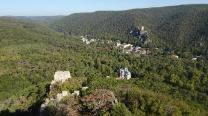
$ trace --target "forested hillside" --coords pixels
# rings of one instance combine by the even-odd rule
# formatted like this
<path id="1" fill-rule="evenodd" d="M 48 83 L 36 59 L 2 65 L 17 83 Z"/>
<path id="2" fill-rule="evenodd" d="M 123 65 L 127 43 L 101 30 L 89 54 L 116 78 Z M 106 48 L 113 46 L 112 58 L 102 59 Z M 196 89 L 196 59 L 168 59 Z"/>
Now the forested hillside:
<path id="1" fill-rule="evenodd" d="M 45 113 L 50 116 L 75 115 L 87 115 L 136 116 L 163 115 L 186 115 L 208 116 L 208 61 L 207 57 L 203 55 L 193 60 L 189 53 L 182 52 L 180 57 L 172 57 L 175 53 L 167 54 L 166 48 L 181 52 L 183 47 L 187 47 L 187 51 L 193 48 L 189 42 L 193 40 L 202 41 L 201 48 L 196 45 L 197 49 L 193 49 L 193 53 L 207 46 L 206 42 L 207 40 L 207 28 L 206 5 L 195 6 L 183 6 L 162 8 L 144 9 L 116 12 L 100 12 L 85 14 L 75 14 L 65 18 L 53 25 L 59 31 L 56 31 L 46 25 L 39 24 L 28 21 L 9 18 L 0 18 L 0 115 L 25 116 L 36 116 L 40 114 L 40 105 L 45 102 L 47 98 L 63 91 L 70 91 L 80 90 L 80 95 L 76 97 L 67 97 L 57 103 L 52 103 L 47 106 Z M 80 35 L 88 34 L 97 38 L 109 40 L 109 39 L 127 41 L 132 42 L 132 38 L 137 39 L 128 33 L 131 29 L 139 25 L 144 25 L 158 49 L 151 49 L 151 54 L 145 55 L 126 54 L 115 47 L 115 42 L 96 41 L 89 44 L 84 43 L 81 39 Z M 56 85 L 51 93 L 50 91 L 50 85 L 56 71 L 70 71 L 72 77 L 61 85 Z M 132 78 L 128 80 L 117 80 L 119 69 L 125 67 L 129 69 Z M 108 104 L 108 100 L 111 100 L 111 96 L 116 101 L 114 105 Z M 82 87 L 88 87 L 87 91 L 81 91 Z M 199 33 L 200 38 L 203 34 L 204 39 L 198 39 L 197 34 Z M 192 18 L 181 21 L 186 16 Z M 194 29 L 188 24 L 194 24 Z M 171 18 L 171 16 L 178 16 L 178 18 Z M 195 18 L 201 22 L 195 22 Z M 179 14 L 186 13 L 182 16 Z M 180 39 L 181 43 L 177 43 Z M 193 7 L 196 10 L 192 11 Z M 104 105 L 99 103 L 106 103 Z M 194 35 L 191 40 L 192 34 Z"/>
<path id="2" fill-rule="evenodd" d="M 36 23 L 45 24 L 49 24 L 53 23 L 58 20 L 62 19 L 64 16 L 60 16 L 62 15 L 58 16 L 12 16 L 9 18 L 13 18 L 26 21 L 31 21 Z"/>
<path id="3" fill-rule="evenodd" d="M 0 78 L 0 109 L 8 109 L 14 111 L 17 109 L 24 109 L 26 110 L 37 102 L 37 104 L 43 100 L 43 96 L 47 93 L 45 87 L 47 83 L 52 80 L 54 72 L 57 70 L 70 70 L 73 74 L 77 74 L 81 71 L 76 71 L 76 67 L 80 67 L 84 64 L 80 61 L 82 58 L 82 52 L 87 54 L 87 48 L 79 41 L 74 41 L 77 39 L 68 38 L 64 38 L 64 36 L 52 30 L 47 27 L 32 23 L 25 22 L 16 20 L 9 18 L 0 18 Z M 7 104 L 7 106 L 4 105 Z"/>
<path id="4" fill-rule="evenodd" d="M 149 33 L 155 47 L 161 47 L 172 50 L 181 54 L 184 52 L 190 52 L 196 55 L 202 55 L 200 54 L 207 55 L 208 53 L 207 49 L 208 47 L 208 34 L 207 36 L 208 30 L 208 5 L 186 5 L 184 6 L 177 6 L 157 8 L 137 9 L 130 10 L 124 11 L 119 11 L 115 12 L 108 11 L 89 13 L 72 14 L 72 15 L 63 18 L 53 24 L 53 28 L 59 31 L 62 31 L 71 35 L 89 35 L 93 36 L 97 38 L 118 39 L 127 42 L 127 41 L 132 42 L 136 39 L 129 34 L 130 30 L 138 26 L 144 26 Z"/>

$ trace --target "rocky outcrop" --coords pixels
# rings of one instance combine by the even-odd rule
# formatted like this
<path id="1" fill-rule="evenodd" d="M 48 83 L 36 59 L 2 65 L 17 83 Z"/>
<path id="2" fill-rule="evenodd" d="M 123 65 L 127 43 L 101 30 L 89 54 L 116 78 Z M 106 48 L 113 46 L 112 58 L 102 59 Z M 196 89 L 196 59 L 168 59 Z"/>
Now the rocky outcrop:
<path id="1" fill-rule="evenodd" d="M 52 80 L 50 86 L 50 90 L 52 90 L 53 86 L 57 83 L 63 83 L 67 80 L 71 78 L 71 75 L 69 71 L 58 71 L 56 72 L 55 72 L 54 76 L 54 80 Z"/>
<path id="2" fill-rule="evenodd" d="M 142 27 L 136 27 L 132 30 L 130 32 L 131 36 L 132 34 L 133 36 L 138 38 L 143 45 L 146 45 L 152 42 L 147 31 L 145 31 L 144 26 L 140 26 Z"/>
<path id="3" fill-rule="evenodd" d="M 59 83 L 63 83 L 62 84 L 67 80 L 71 78 L 71 75 L 69 71 L 57 71 L 56 73 L 55 71 L 54 77 L 54 81 L 53 79 L 50 85 L 50 92 L 49 92 L 50 94 L 55 84 Z M 59 102 L 65 97 L 69 96 L 71 94 L 67 91 L 62 91 L 62 93 L 59 93 L 57 94 L 55 99 L 53 98 L 46 98 L 44 103 L 42 105 L 41 103 L 40 112 L 40 116 L 42 116 L 42 113 L 51 101 L 54 101 Z"/>
<path id="4" fill-rule="evenodd" d="M 65 97 L 69 96 L 69 92 L 67 91 L 62 91 L 62 93 L 58 93 L 56 97 L 57 102 L 59 102 Z"/>
<path id="5" fill-rule="evenodd" d="M 46 114 L 51 114 L 52 112 L 52 115 L 58 116 L 63 114 L 69 116 L 78 116 L 85 112 L 90 115 L 97 115 L 101 111 L 107 111 L 113 108 L 114 105 L 117 104 L 117 100 L 113 92 L 105 89 L 97 89 L 90 94 L 83 94 L 90 91 L 85 91 L 90 88 L 86 86 L 85 87 L 79 86 L 78 88 L 70 90 L 61 88 L 60 86 L 71 85 L 70 81 L 74 79 L 66 80 L 70 78 L 71 78 L 70 73 L 65 71 L 65 72 L 60 71 L 55 73 L 54 78 L 50 87 L 52 87 L 49 93 L 48 98 L 46 98 L 44 103 L 41 105 L 40 110 L 40 116 L 44 116 Z M 72 91 L 73 90 L 72 94 L 68 91 Z"/>
<path id="6" fill-rule="evenodd" d="M 81 100 L 83 104 L 83 106 L 94 114 L 98 113 L 100 111 L 106 111 L 112 108 L 117 102 L 117 100 L 113 92 L 108 90 L 102 89 L 98 89 L 96 90 L 92 93 L 90 95 L 86 96 L 83 98 Z"/>
<path id="7" fill-rule="evenodd" d="M 50 83 L 53 84 L 57 82 L 62 82 L 62 83 L 66 81 L 67 79 L 71 78 L 71 75 L 69 71 L 57 71 L 56 73 L 55 71 L 54 80 Z"/>

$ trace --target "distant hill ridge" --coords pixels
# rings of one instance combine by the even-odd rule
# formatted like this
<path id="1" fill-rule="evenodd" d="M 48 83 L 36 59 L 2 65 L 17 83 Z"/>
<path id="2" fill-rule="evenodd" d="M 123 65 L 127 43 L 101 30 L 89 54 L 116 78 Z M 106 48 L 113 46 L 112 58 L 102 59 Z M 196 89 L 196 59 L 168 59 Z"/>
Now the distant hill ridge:
<path id="1" fill-rule="evenodd" d="M 132 28 L 139 26 L 144 26 L 147 31 L 149 32 L 154 44 L 157 46 L 165 48 L 172 49 L 179 52 L 191 52 L 194 54 L 208 54 L 208 51 L 205 49 L 208 49 L 208 17 L 208 5 L 182 5 L 178 6 L 174 6 L 154 8 L 136 9 L 129 10 L 123 11 L 101 11 L 90 13 L 80 13 L 74 14 L 64 17 L 59 20 L 55 21 L 52 25 L 53 28 L 59 31 L 63 31 L 71 35 L 90 35 L 98 38 L 109 39 L 121 40 L 125 42 L 131 42 L 135 40 L 129 33 Z"/>

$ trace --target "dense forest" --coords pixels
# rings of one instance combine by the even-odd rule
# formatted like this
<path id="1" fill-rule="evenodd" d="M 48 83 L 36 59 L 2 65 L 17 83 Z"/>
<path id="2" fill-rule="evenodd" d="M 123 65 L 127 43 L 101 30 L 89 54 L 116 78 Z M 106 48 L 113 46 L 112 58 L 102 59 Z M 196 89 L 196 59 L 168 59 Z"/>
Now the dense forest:
<path id="1" fill-rule="evenodd" d="M 75 14 L 65 17 L 55 18 L 56 22 L 54 24 L 54 19 L 48 20 L 48 24 L 42 25 L 44 19 L 37 19 L 33 21 L 23 18 L 0 17 L 0 115 L 11 116 L 9 115 L 34 116 L 39 115 L 39 110 L 40 106 L 48 96 L 66 90 L 70 91 L 79 90 L 83 86 L 89 87 L 88 91 L 81 92 L 81 95 L 77 97 L 68 97 L 63 100 L 59 104 L 53 103 L 49 105 L 44 113 L 49 116 L 84 115 L 128 116 L 171 115 L 182 115 L 187 116 L 191 115 L 204 116 L 208 115 L 208 61 L 207 57 L 208 27 L 208 5 L 188 5 L 183 6 L 143 9 L 137 9 L 125 11 L 107 12 L 100 12 L 80 14 Z M 124 54 L 112 44 L 102 43 L 92 43 L 88 45 L 82 42 L 80 36 L 87 35 L 104 40 L 119 40 L 123 42 L 135 43 L 137 38 L 128 33 L 134 28 L 143 25 L 148 32 L 154 46 L 159 48 L 154 49 L 150 55 L 138 56 L 131 54 Z M 57 85 L 53 93 L 49 92 L 49 87 L 50 83 L 53 79 L 54 73 L 58 70 L 70 71 L 72 78 L 62 85 Z M 104 101 L 109 99 L 100 99 L 100 101 L 94 101 L 91 103 L 88 99 L 93 97 L 98 98 L 106 94 L 109 96 L 113 94 L 117 100 L 116 104 L 112 106 L 107 105 L 100 108 L 96 103 Z M 127 67 L 132 74 L 132 79 L 128 80 L 117 80 L 118 74 L 118 70 L 123 67 Z M 180 57 L 176 59 L 170 56 L 177 53 Z M 192 56 L 201 55 L 197 60 L 192 60 Z"/>
<path id="2" fill-rule="evenodd" d="M 156 47 L 162 47 L 176 52 L 179 54 L 186 52 L 190 52 L 196 55 L 208 55 L 207 47 L 208 48 L 207 32 L 208 34 L 208 5 L 185 5 L 177 6 L 157 8 L 136 9 L 124 11 L 102 11 L 91 13 L 85 13 L 73 14 L 69 16 L 63 18 L 59 20 L 52 24 L 52 27 L 59 31 L 65 32 L 70 35 L 90 35 L 96 38 L 103 38 L 115 40 L 121 40 L 125 42 L 129 42 L 134 43 L 135 40 L 136 39 L 129 35 L 130 30 L 138 26 L 144 26 L 151 36 L 153 43 Z"/>

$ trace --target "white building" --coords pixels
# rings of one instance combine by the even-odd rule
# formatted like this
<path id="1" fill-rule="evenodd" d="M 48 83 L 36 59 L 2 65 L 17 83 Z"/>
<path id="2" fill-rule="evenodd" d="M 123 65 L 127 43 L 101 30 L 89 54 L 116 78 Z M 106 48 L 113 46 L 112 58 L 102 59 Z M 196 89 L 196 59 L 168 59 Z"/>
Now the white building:
<path id="1" fill-rule="evenodd" d="M 82 38 L 83 43 L 84 42 L 88 41 L 89 40 L 83 37 Z"/>
<path id="2" fill-rule="evenodd" d="M 90 44 L 90 42 L 87 38 L 83 37 L 82 38 L 81 40 L 85 43 L 88 44 Z"/>
<path id="3" fill-rule="evenodd" d="M 123 69 L 121 68 L 119 71 L 119 78 L 121 79 L 125 79 L 129 80 L 131 77 L 131 73 L 127 68 Z"/>
<path id="4" fill-rule="evenodd" d="M 124 42 L 123 47 L 123 49 L 128 48 L 132 48 L 134 46 L 130 44 L 125 44 Z"/>
<path id="5" fill-rule="evenodd" d="M 94 39 L 89 40 L 92 42 L 93 42 L 97 41 Z"/>
<path id="6" fill-rule="evenodd" d="M 195 61 L 199 58 L 192 58 L 192 61 Z"/>
<path id="7" fill-rule="evenodd" d="M 97 39 L 88 39 L 82 36 L 80 37 L 83 39 L 80 39 L 84 42 L 83 43 L 89 44 L 97 41 L 95 40 Z"/>

